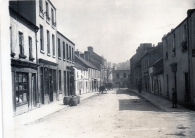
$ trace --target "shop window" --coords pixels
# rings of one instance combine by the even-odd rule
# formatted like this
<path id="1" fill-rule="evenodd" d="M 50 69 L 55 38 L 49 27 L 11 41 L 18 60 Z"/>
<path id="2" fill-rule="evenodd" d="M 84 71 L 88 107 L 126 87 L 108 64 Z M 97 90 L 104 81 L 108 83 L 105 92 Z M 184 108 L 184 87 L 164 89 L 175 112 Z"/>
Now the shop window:
<path id="1" fill-rule="evenodd" d="M 54 89 L 54 93 L 58 92 L 57 91 L 56 86 L 56 70 L 53 70 L 53 79 Z"/>
<path id="2" fill-rule="evenodd" d="M 16 97 L 16 105 L 17 107 L 21 105 L 27 104 L 28 102 L 28 74 L 26 73 L 16 73 L 15 80 L 15 89 L 16 95 L 15 93 Z"/>

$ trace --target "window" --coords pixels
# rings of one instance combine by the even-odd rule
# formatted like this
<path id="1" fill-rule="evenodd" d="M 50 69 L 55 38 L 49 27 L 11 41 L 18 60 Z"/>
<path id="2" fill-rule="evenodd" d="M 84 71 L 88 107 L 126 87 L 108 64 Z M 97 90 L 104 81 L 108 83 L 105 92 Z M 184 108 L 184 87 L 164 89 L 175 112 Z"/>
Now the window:
<path id="1" fill-rule="evenodd" d="M 74 60 L 74 52 L 72 47 L 72 60 Z"/>
<path id="2" fill-rule="evenodd" d="M 20 54 L 23 55 L 24 55 L 24 51 L 23 42 L 24 41 L 23 38 L 23 33 L 19 32 L 19 44 Z"/>
<path id="3" fill-rule="evenodd" d="M 44 43 L 43 38 L 43 26 L 40 25 L 40 45 L 41 51 L 44 51 L 44 46 L 43 41 Z"/>
<path id="4" fill-rule="evenodd" d="M 46 3 L 46 16 L 48 20 L 49 18 L 49 7 L 47 1 Z"/>
<path id="5" fill-rule="evenodd" d="M 61 70 L 59 70 L 59 90 L 61 90 Z"/>
<path id="6" fill-rule="evenodd" d="M 54 11 L 51 7 L 51 15 L 52 21 L 52 25 L 55 26 L 54 15 Z"/>
<path id="7" fill-rule="evenodd" d="M 58 39 L 58 57 L 61 58 L 61 54 L 60 47 L 60 39 Z"/>
<path id="8" fill-rule="evenodd" d="M 119 74 L 117 72 L 117 78 L 119 78 Z"/>
<path id="9" fill-rule="evenodd" d="M 52 46 L 53 52 L 53 56 L 55 56 L 55 37 L 52 33 Z"/>
<path id="10" fill-rule="evenodd" d="M 126 73 L 125 74 L 124 72 L 123 77 L 126 78 Z"/>
<path id="11" fill-rule="evenodd" d="M 172 49 L 172 56 L 175 56 L 176 55 L 175 46 L 175 34 L 173 34 L 173 40 L 172 44 L 173 42 Z"/>
<path id="12" fill-rule="evenodd" d="M 15 89 L 16 101 L 16 105 L 17 107 L 21 105 L 28 104 L 28 94 L 29 96 L 28 91 L 28 74 L 26 73 L 17 72 L 15 76 L 15 82 L 14 80 L 15 85 Z"/>
<path id="13" fill-rule="evenodd" d="M 42 0 L 39 0 L 39 9 L 42 14 L 43 12 L 43 7 Z"/>
<path id="14" fill-rule="evenodd" d="M 67 59 L 71 60 L 71 47 L 69 45 L 69 58 Z"/>
<path id="15" fill-rule="evenodd" d="M 69 57 L 68 50 L 68 44 L 66 44 L 66 57 L 67 61 Z"/>
<path id="16" fill-rule="evenodd" d="M 65 43 L 63 41 L 63 59 L 65 59 Z"/>
<path id="17" fill-rule="evenodd" d="M 47 52 L 50 56 L 50 33 L 47 29 Z"/>
<path id="18" fill-rule="evenodd" d="M 29 37 L 29 57 L 32 57 L 32 39 L 33 38 Z"/>
<path id="19" fill-rule="evenodd" d="M 66 88 L 66 71 L 64 71 L 64 94 L 65 96 Z"/>
<path id="20" fill-rule="evenodd" d="M 25 60 L 26 56 L 24 54 L 24 42 L 23 33 L 19 32 L 19 52 L 20 50 L 19 58 L 24 58 Z"/>

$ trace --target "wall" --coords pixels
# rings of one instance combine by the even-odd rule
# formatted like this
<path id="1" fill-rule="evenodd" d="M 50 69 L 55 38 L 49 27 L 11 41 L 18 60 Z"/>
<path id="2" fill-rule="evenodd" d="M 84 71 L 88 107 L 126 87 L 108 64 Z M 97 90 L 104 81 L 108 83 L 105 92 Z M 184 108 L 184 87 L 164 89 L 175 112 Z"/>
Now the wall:
<path id="1" fill-rule="evenodd" d="M 176 29 L 171 31 L 167 36 L 163 38 L 163 42 L 164 68 L 164 92 L 161 94 L 166 97 L 168 92 L 168 96 L 170 100 L 171 98 L 172 93 L 171 89 L 175 87 L 174 74 L 172 71 L 172 68 L 169 66 L 173 63 L 177 63 L 176 80 L 176 85 L 178 102 L 181 104 L 184 104 L 185 86 L 185 78 L 184 73 L 188 73 L 188 51 L 182 52 L 181 47 L 181 43 L 183 42 L 184 26 L 185 24 L 186 26 L 186 21 L 183 21 Z M 172 49 L 174 37 L 174 33 L 175 35 L 175 42 L 174 40 L 175 46 L 175 51 L 176 55 L 174 56 L 172 56 Z M 166 59 L 166 52 L 168 52 L 168 59 Z M 166 77 L 168 75 L 169 81 L 168 83 Z M 167 91 L 167 84 L 169 85 Z"/>

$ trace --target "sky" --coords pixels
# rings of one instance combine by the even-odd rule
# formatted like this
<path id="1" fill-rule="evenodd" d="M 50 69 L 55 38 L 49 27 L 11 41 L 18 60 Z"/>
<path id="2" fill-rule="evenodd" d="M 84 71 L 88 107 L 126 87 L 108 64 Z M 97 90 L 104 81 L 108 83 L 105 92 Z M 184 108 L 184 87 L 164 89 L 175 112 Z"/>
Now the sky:
<path id="1" fill-rule="evenodd" d="M 79 49 L 78 50 L 82 52 L 86 51 L 88 46 L 92 46 L 97 54 L 104 57 L 108 61 L 115 63 L 124 62 L 130 59 L 136 52 L 137 47 L 142 43 L 151 43 L 157 45 L 157 43 L 162 41 L 162 37 L 169 32 L 173 28 L 174 28 L 187 17 L 187 10 L 195 8 L 195 0 L 127 0 L 51 0 L 55 6 L 57 10 L 56 17 L 57 15 L 57 30 L 63 34 L 73 42 L 75 43 L 75 50 Z"/>

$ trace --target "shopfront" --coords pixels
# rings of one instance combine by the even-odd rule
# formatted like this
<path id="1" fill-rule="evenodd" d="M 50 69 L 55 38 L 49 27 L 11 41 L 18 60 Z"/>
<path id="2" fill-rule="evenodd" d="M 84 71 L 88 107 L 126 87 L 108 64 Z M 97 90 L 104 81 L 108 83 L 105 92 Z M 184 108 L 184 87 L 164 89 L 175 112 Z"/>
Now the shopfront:
<path id="1" fill-rule="evenodd" d="M 39 59 L 39 65 L 41 66 L 39 66 L 40 86 L 40 94 L 41 104 L 48 104 L 52 102 L 57 100 L 58 99 L 57 88 L 57 79 L 56 81 L 57 75 L 56 71 L 57 69 L 57 64 L 50 61 L 42 60 L 44 59 Z"/>
<path id="2" fill-rule="evenodd" d="M 39 100 L 37 89 L 37 69 L 38 65 L 34 63 L 12 59 L 11 63 L 12 67 L 12 81 L 13 89 L 12 87 L 13 99 L 13 103 L 14 115 L 22 114 L 23 113 L 32 110 L 37 107 L 37 103 L 39 102 L 38 98 Z"/>

